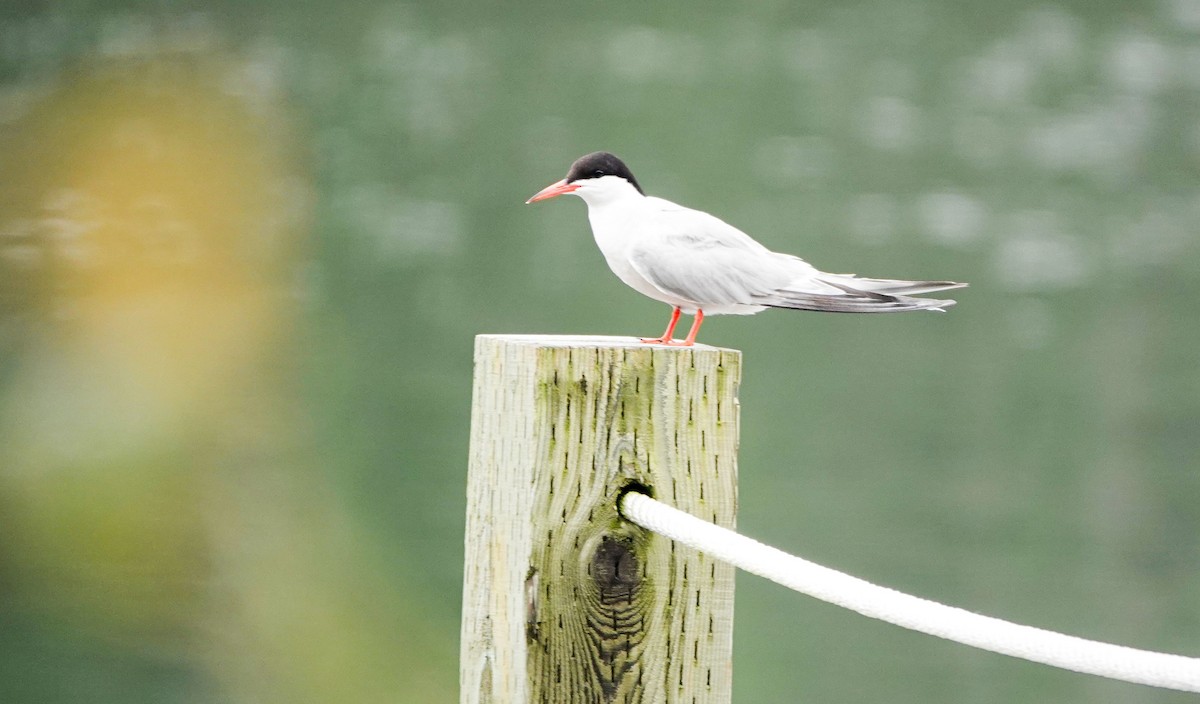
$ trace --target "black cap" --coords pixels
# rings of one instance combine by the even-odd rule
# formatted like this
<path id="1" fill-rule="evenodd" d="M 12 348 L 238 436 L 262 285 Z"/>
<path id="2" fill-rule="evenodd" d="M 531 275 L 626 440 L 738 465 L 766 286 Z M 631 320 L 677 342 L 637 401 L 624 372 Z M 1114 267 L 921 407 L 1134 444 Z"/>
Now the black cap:
<path id="1" fill-rule="evenodd" d="M 594 152 L 579 158 L 573 163 L 568 172 L 566 179 L 567 183 L 609 175 L 624 178 L 641 194 L 646 195 L 629 169 L 619 158 L 609 152 Z"/>

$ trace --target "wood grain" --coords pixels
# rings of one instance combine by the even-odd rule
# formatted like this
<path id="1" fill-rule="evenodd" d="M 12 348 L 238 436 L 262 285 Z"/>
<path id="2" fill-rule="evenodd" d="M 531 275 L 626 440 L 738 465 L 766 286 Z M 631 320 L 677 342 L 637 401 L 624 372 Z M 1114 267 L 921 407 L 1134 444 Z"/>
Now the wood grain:
<path id="1" fill-rule="evenodd" d="M 619 493 L 634 486 L 699 517 L 735 527 L 740 352 L 703 346 L 676 348 L 644 345 L 625 338 L 479 336 L 476 342 L 476 364 L 469 475 L 462 642 L 461 697 L 462 703 L 613 702 L 723 703 L 730 701 L 734 569 L 622 520 L 616 509 Z"/>

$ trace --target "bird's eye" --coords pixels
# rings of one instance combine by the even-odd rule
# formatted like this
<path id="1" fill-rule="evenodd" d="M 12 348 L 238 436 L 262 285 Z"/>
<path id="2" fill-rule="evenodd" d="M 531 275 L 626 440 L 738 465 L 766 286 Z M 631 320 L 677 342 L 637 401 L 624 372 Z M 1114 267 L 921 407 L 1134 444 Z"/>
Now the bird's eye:
<path id="1" fill-rule="evenodd" d="M 602 170 L 596 169 L 592 174 L 593 177 L 602 177 L 606 175 L 604 171 Z"/>

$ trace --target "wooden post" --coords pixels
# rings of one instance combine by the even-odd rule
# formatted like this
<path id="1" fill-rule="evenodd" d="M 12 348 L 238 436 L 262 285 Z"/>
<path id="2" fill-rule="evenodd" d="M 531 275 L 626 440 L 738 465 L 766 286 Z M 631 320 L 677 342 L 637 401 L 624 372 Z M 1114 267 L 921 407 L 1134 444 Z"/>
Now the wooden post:
<path id="1" fill-rule="evenodd" d="M 636 487 L 685 511 L 731 528 L 735 522 L 740 351 L 700 346 L 686 348 L 645 345 L 629 338 L 484 335 L 477 337 L 469 475 L 460 683 L 462 704 L 589 704 L 602 702 L 692 704 L 724 704 L 730 702 L 734 569 L 623 520 L 616 509 L 619 495 Z"/>

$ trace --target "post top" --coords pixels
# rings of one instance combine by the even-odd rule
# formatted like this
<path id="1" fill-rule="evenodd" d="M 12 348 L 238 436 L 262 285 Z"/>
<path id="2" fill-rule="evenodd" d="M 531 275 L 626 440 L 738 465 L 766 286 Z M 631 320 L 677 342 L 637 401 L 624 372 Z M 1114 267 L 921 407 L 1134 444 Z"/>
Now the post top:
<path id="1" fill-rule="evenodd" d="M 484 339 L 542 348 L 629 348 L 663 350 L 701 350 L 740 353 L 738 349 L 718 347 L 698 343 L 690 347 L 645 343 L 635 337 L 587 335 L 543 335 L 521 334 L 479 334 L 477 340 Z"/>

